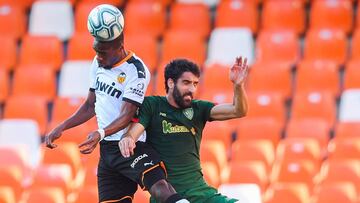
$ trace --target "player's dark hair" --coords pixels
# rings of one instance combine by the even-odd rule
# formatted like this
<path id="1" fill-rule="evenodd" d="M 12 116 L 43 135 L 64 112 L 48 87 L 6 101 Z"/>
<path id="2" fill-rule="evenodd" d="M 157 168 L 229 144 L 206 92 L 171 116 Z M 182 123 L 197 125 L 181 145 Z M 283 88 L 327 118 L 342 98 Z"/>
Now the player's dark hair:
<path id="1" fill-rule="evenodd" d="M 107 44 L 116 49 L 120 49 L 119 48 L 124 45 L 124 36 L 123 32 L 119 35 L 120 36 L 114 39 L 115 40 L 107 41 L 100 41 L 96 39 L 96 38 L 94 39 L 98 41 L 96 42 L 98 43 Z"/>
<path id="2" fill-rule="evenodd" d="M 165 80 L 165 89 L 167 94 L 169 89 L 169 88 L 167 84 L 168 79 L 170 78 L 176 83 L 177 81 L 181 76 L 184 72 L 190 72 L 195 75 L 195 76 L 200 77 L 200 70 L 197 64 L 194 63 L 186 59 L 175 59 L 166 65 L 164 74 Z"/>

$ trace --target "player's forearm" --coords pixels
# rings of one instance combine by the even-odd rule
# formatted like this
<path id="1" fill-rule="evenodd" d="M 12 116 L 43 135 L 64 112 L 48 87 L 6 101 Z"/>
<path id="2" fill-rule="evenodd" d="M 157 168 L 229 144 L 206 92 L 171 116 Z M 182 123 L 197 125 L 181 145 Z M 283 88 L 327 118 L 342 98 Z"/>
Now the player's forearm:
<path id="1" fill-rule="evenodd" d="M 132 116 L 126 115 L 121 116 L 116 119 L 106 127 L 104 128 L 105 134 L 105 136 L 108 136 L 114 134 L 123 129 L 127 127 L 128 126 L 134 114 L 132 114 Z"/>
<path id="2" fill-rule="evenodd" d="M 239 84 L 241 85 L 234 85 L 234 113 L 236 117 L 245 117 L 248 111 L 248 106 L 247 97 L 245 89 L 244 83 Z"/>
<path id="3" fill-rule="evenodd" d="M 138 107 L 134 105 L 127 102 L 125 102 L 120 113 L 120 116 L 117 118 L 107 126 L 104 128 L 105 134 L 105 136 L 108 136 L 118 132 L 119 131 L 127 127 L 131 121 L 134 117 Z"/>
<path id="4" fill-rule="evenodd" d="M 59 127 L 60 127 L 64 130 L 69 129 L 76 126 L 80 125 L 92 118 L 95 115 L 94 106 L 87 101 L 85 101 L 77 111 L 70 117 L 62 123 L 61 123 Z"/>
<path id="5" fill-rule="evenodd" d="M 124 136 L 124 137 L 127 136 L 125 137 L 130 137 L 136 142 L 144 132 L 145 130 L 144 126 L 142 124 L 138 123 L 132 123 L 132 125 L 131 125 L 129 130 Z"/>

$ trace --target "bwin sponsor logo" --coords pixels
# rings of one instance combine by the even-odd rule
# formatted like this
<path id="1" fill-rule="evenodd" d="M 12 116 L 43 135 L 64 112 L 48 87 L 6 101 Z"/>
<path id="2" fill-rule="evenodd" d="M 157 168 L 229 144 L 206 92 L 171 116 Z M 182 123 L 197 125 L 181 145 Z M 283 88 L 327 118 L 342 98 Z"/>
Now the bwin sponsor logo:
<path id="1" fill-rule="evenodd" d="M 142 154 L 144 155 L 141 155 L 136 158 L 135 159 L 130 166 L 132 167 L 130 168 L 134 168 L 137 163 L 142 159 L 146 157 L 148 157 L 148 155 L 146 154 Z"/>
<path id="2" fill-rule="evenodd" d="M 97 77 L 96 84 L 96 90 L 102 91 L 103 92 L 114 97 L 119 98 L 121 96 L 122 92 L 114 87 L 115 86 L 115 82 L 111 82 L 113 83 L 110 85 L 103 82 L 99 81 L 99 77 Z"/>

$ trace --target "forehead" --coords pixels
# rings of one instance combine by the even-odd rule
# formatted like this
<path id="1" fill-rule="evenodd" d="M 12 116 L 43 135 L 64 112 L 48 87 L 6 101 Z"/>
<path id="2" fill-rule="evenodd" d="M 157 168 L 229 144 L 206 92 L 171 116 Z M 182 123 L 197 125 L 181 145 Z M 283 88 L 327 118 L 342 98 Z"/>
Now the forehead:
<path id="1" fill-rule="evenodd" d="M 102 42 L 95 39 L 93 44 L 93 48 L 96 50 L 110 50 L 108 49 L 112 48 L 112 44 L 107 42 Z"/>
<path id="2" fill-rule="evenodd" d="M 179 78 L 179 80 L 183 80 L 194 81 L 198 81 L 199 79 L 198 77 L 191 72 L 184 72 Z"/>

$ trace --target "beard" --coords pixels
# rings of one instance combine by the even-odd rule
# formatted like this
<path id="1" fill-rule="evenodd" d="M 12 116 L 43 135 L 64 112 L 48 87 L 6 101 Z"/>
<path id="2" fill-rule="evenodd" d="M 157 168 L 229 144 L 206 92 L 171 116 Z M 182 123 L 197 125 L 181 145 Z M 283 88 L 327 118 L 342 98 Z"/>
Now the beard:
<path id="1" fill-rule="evenodd" d="M 179 107 L 183 109 L 191 107 L 191 102 L 193 98 L 193 96 L 191 92 L 186 92 L 188 93 L 181 94 L 176 85 L 175 84 L 174 88 L 172 96 L 173 96 L 175 102 Z M 190 95 L 191 99 L 190 101 L 187 101 L 183 98 L 185 97 Z"/>

